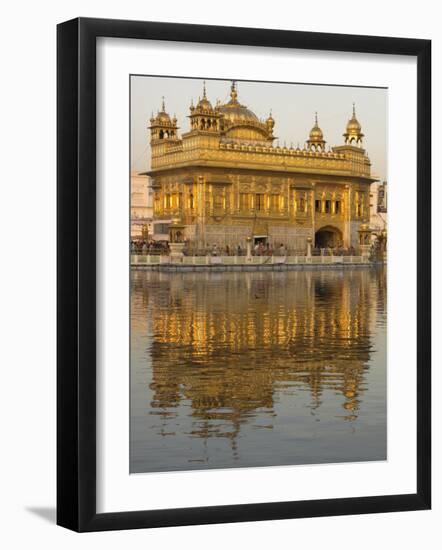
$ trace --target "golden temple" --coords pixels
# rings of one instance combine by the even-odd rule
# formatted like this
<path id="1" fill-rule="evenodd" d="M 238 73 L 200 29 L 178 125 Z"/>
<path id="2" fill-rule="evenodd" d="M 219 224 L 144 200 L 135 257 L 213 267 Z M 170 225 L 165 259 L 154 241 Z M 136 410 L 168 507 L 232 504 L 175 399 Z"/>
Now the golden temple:
<path id="1" fill-rule="evenodd" d="M 339 246 L 359 248 L 359 227 L 370 222 L 370 184 L 376 180 L 371 174 L 371 163 L 363 145 L 364 134 L 356 117 L 355 106 L 345 129 L 343 144 L 328 148 L 316 114 L 314 125 L 303 148 L 275 145 L 275 121 L 270 113 L 267 119 L 261 120 L 249 109 L 239 101 L 236 82 L 232 82 L 229 102 L 212 105 L 207 96 L 205 82 L 202 97 L 195 106 L 192 101 L 189 114 L 190 129 L 179 136 L 178 120 L 167 113 L 164 100 L 161 109 L 150 121 L 151 169 L 147 174 L 152 178 L 154 223 L 174 220 L 183 227 L 182 240 L 197 249 L 215 245 L 222 247 L 244 247 L 248 238 L 275 246 L 282 244 L 290 251 L 305 252 L 309 237 L 318 248 Z"/>

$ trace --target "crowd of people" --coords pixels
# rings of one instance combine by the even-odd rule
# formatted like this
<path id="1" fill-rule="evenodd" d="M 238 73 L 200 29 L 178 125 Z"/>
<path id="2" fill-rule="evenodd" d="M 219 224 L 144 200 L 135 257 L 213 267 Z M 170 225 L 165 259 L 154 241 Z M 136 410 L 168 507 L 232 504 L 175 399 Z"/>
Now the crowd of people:
<path id="1" fill-rule="evenodd" d="M 247 248 L 239 244 L 233 247 L 227 245 L 224 247 L 218 246 L 217 244 L 209 245 L 205 248 L 196 250 L 189 245 L 189 243 L 185 243 L 183 250 L 183 255 L 240 256 L 245 256 L 247 252 Z M 130 245 L 131 254 L 138 255 L 168 255 L 170 250 L 168 241 L 140 240 L 131 240 Z M 306 251 L 296 250 L 290 250 L 282 243 L 275 247 L 270 243 L 265 243 L 261 241 L 256 243 L 251 250 L 252 255 L 257 256 L 269 256 L 306 255 Z M 316 247 L 312 249 L 312 255 L 317 256 L 323 255 L 330 256 L 352 256 L 356 255 L 356 251 L 354 247 L 344 247 L 340 245 L 334 247 L 320 248 Z"/>
<path id="2" fill-rule="evenodd" d="M 328 256 L 356 256 L 356 251 L 353 246 L 349 247 L 344 247 L 341 245 L 338 246 L 322 248 L 316 247 L 312 249 L 312 255 L 317 256 L 323 255 Z"/>
<path id="3" fill-rule="evenodd" d="M 138 255 L 160 255 L 158 254 L 166 255 L 170 253 L 168 242 L 166 241 L 156 241 L 152 240 L 148 241 L 144 240 L 131 240 L 130 247 L 131 254 Z"/>

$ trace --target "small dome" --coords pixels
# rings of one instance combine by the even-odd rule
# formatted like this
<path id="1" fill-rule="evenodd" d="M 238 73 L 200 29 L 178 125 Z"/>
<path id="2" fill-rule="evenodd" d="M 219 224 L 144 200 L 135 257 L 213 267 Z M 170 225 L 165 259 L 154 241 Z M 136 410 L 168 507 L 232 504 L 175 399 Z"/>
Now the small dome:
<path id="1" fill-rule="evenodd" d="M 323 133 L 321 129 L 318 125 L 317 113 L 315 113 L 315 123 L 309 134 L 309 140 L 312 142 L 321 142 L 324 140 Z"/>
<path id="2" fill-rule="evenodd" d="M 361 131 L 361 126 L 357 119 L 353 116 L 348 122 L 346 128 L 347 133 L 360 133 Z"/>
<path id="3" fill-rule="evenodd" d="M 324 139 L 323 133 L 321 129 L 318 124 L 317 112 L 315 114 L 315 123 L 309 134 L 309 138 L 307 141 L 307 146 L 308 150 L 315 152 L 324 152 L 326 143 Z"/>
<path id="4" fill-rule="evenodd" d="M 169 114 L 163 111 L 162 111 L 158 113 L 157 118 L 157 122 L 164 123 L 170 123 L 171 121 Z"/>
<path id="5" fill-rule="evenodd" d="M 323 139 L 323 134 L 322 130 L 318 127 L 316 126 L 314 126 L 310 132 L 309 137 L 311 141 L 322 141 Z"/>
<path id="6" fill-rule="evenodd" d="M 348 122 L 346 127 L 346 131 L 344 134 L 345 139 L 345 143 L 351 145 L 354 143 L 361 145 L 364 134 L 362 133 L 361 126 L 359 122 L 356 117 L 355 110 L 355 104 L 353 104 L 353 109 L 352 118 Z"/>
<path id="7" fill-rule="evenodd" d="M 206 84 L 204 80 L 203 85 L 203 97 L 199 101 L 196 108 L 199 110 L 207 111 L 209 110 L 213 110 L 212 104 L 210 102 L 207 98 L 206 93 Z"/>
<path id="8" fill-rule="evenodd" d="M 210 102 L 207 98 L 203 97 L 198 103 L 197 105 L 197 109 L 200 110 L 212 110 L 212 106 Z"/>
<path id="9" fill-rule="evenodd" d="M 161 111 L 158 111 L 156 119 L 156 122 L 162 124 L 167 123 L 165 124 L 171 123 L 171 120 L 169 115 L 166 111 L 165 106 L 165 101 L 163 96 L 162 100 L 162 104 Z"/>

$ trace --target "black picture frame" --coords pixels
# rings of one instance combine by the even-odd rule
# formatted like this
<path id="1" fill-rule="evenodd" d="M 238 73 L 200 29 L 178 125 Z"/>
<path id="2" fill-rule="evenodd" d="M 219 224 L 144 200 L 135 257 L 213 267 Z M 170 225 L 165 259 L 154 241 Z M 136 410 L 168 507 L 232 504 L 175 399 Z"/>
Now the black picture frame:
<path id="1" fill-rule="evenodd" d="M 430 331 L 431 223 L 431 41 L 417 39 L 345 35 L 182 24 L 81 18 L 61 23 L 57 29 L 57 120 L 58 239 L 57 244 L 57 348 L 57 524 L 79 532 L 293 518 L 419 510 L 429 509 L 431 505 L 431 351 Z M 96 251 L 96 41 L 97 37 L 108 37 L 270 47 L 412 56 L 417 58 L 417 254 L 417 478 L 417 493 L 366 497 L 234 505 L 108 513 L 96 513 Z"/>

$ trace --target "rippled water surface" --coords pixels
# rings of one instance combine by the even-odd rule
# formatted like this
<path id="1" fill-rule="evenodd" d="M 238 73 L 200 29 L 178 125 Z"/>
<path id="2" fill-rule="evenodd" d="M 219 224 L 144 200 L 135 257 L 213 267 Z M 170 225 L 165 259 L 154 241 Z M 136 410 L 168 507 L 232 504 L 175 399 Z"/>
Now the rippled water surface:
<path id="1" fill-rule="evenodd" d="M 384 270 L 366 268 L 354 270 L 208 273 L 168 273 L 133 271 L 131 275 L 131 472 L 142 472 L 378 460 L 386 459 L 386 275 Z"/>

